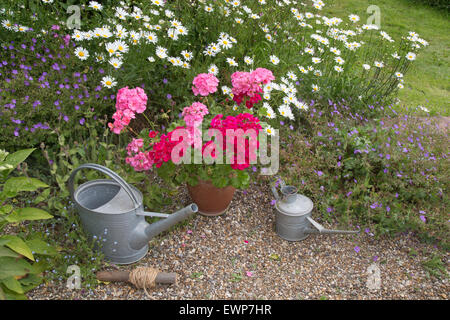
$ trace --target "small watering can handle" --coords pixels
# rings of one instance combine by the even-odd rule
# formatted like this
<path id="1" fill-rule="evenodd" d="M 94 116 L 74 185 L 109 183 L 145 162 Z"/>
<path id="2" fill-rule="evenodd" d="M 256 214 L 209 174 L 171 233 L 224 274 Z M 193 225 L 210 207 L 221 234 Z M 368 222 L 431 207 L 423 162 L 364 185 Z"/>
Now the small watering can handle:
<path id="1" fill-rule="evenodd" d="M 91 169 L 99 171 L 109 176 L 122 187 L 134 203 L 135 208 L 139 206 L 139 203 L 131 189 L 129 185 L 117 174 L 108 168 L 97 164 L 89 163 L 81 165 L 72 172 L 70 177 L 68 181 L 68 187 L 69 191 L 72 201 L 74 200 L 74 179 L 76 174 L 79 170 L 87 168 L 87 169 Z"/>
<path id="2" fill-rule="evenodd" d="M 278 178 L 276 182 L 272 185 L 271 189 L 274 196 L 277 201 L 280 200 L 280 197 L 277 190 L 276 185 L 279 180 L 279 182 L 281 187 L 283 187 L 285 186 L 285 182 L 280 178 Z"/>

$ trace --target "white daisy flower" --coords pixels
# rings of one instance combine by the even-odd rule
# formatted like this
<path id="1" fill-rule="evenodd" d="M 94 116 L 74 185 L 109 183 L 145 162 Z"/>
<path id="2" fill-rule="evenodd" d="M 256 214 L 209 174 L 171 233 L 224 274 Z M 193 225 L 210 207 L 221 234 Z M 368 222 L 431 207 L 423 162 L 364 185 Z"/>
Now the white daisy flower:
<path id="1" fill-rule="evenodd" d="M 352 15 L 349 15 L 349 18 L 351 22 L 355 23 L 359 21 L 360 19 L 360 17 L 354 14 L 350 14 Z"/>
<path id="2" fill-rule="evenodd" d="M 95 1 L 90 1 L 89 3 L 89 7 L 95 10 L 100 11 L 102 10 L 103 6 L 99 3 Z"/>
<path id="3" fill-rule="evenodd" d="M 167 49 L 159 46 L 156 49 L 156 57 L 157 55 L 160 59 L 164 59 L 167 58 Z"/>
<path id="4" fill-rule="evenodd" d="M 106 51 L 110 54 L 111 57 L 118 49 L 117 44 L 114 42 L 110 43 L 106 43 L 105 46 Z"/>
<path id="5" fill-rule="evenodd" d="M 153 32 L 144 32 L 143 35 L 144 38 L 147 43 L 157 44 L 156 43 L 158 42 L 158 38 L 156 34 Z"/>
<path id="6" fill-rule="evenodd" d="M 263 106 L 266 111 L 266 115 L 265 116 L 270 119 L 274 119 L 276 116 L 275 112 L 274 111 L 270 105 L 266 102 L 265 103 L 264 101 Z"/>
<path id="7" fill-rule="evenodd" d="M 109 76 L 104 76 L 106 77 L 103 77 L 101 82 L 104 87 L 111 88 L 117 85 L 117 83 L 113 77 Z"/>
<path id="8" fill-rule="evenodd" d="M 416 54 L 411 52 L 409 52 L 406 56 L 406 58 L 410 61 L 414 61 L 416 58 Z"/>
<path id="9" fill-rule="evenodd" d="M 341 65 L 343 65 L 345 62 L 344 58 L 343 60 L 342 57 L 339 56 L 334 58 L 335 62 Z"/>
<path id="10" fill-rule="evenodd" d="M 252 65 L 254 61 L 253 60 L 253 59 L 247 56 L 244 57 L 244 62 L 248 65 Z"/>
<path id="11" fill-rule="evenodd" d="M 222 86 L 221 89 L 223 94 L 226 95 L 230 94 L 232 92 L 230 88 L 226 86 Z"/>
<path id="12" fill-rule="evenodd" d="M 263 130 L 265 131 L 267 135 L 274 136 L 275 134 L 275 129 L 269 125 L 267 125 L 267 127 Z"/>
<path id="13" fill-rule="evenodd" d="M 290 71 L 288 73 L 287 71 L 287 76 L 289 79 L 293 81 L 297 81 L 297 77 L 294 72 Z"/>
<path id="14" fill-rule="evenodd" d="M 318 85 L 314 84 L 312 86 L 312 92 L 316 92 L 320 90 L 320 87 Z"/>
<path id="15" fill-rule="evenodd" d="M 123 62 L 123 61 L 118 58 L 111 58 L 109 61 L 110 64 L 116 69 L 120 68 Z"/>
<path id="16" fill-rule="evenodd" d="M 81 60 L 86 60 L 89 56 L 89 52 L 85 49 L 82 47 L 77 47 L 74 52 L 77 57 Z"/>
<path id="17" fill-rule="evenodd" d="M 371 67 L 371 66 L 367 64 L 364 64 L 362 65 L 365 70 L 369 70 Z"/>
<path id="18" fill-rule="evenodd" d="M 338 72 L 339 73 L 343 72 L 344 71 L 342 67 L 338 66 L 334 66 L 334 70 Z"/>
<path id="19" fill-rule="evenodd" d="M 234 57 L 230 58 L 228 58 L 226 59 L 227 63 L 231 66 L 237 67 L 238 65 L 238 63 L 236 62 Z"/>
<path id="20" fill-rule="evenodd" d="M 188 61 L 192 60 L 193 57 L 192 52 L 184 50 L 182 52 L 181 50 L 181 55 L 183 56 L 186 61 Z"/>
<path id="21" fill-rule="evenodd" d="M 208 73 L 213 74 L 215 76 L 217 76 L 218 72 L 218 69 L 216 65 L 214 64 L 212 64 L 208 69 Z"/>
<path id="22" fill-rule="evenodd" d="M 280 61 L 279 58 L 274 55 L 271 55 L 270 57 L 270 61 L 275 65 L 279 64 Z"/>
<path id="23" fill-rule="evenodd" d="M 383 62 L 375 61 L 374 62 L 374 66 L 379 68 L 383 68 L 384 67 L 384 63 Z"/>

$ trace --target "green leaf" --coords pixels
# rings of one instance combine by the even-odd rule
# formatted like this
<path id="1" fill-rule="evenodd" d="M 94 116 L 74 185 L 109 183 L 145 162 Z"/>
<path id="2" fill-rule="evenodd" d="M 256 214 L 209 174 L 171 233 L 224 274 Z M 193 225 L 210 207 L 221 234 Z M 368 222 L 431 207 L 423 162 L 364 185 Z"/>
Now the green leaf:
<path id="1" fill-rule="evenodd" d="M 24 177 L 14 177 L 9 179 L 5 182 L 3 192 L 8 192 L 15 193 L 23 191 L 26 191 L 31 192 L 36 190 L 40 188 L 44 188 L 48 187 L 48 185 L 38 179 L 34 178 Z"/>
<path id="2" fill-rule="evenodd" d="M 19 222 L 27 220 L 34 220 L 49 219 L 54 217 L 45 211 L 37 208 L 20 208 L 22 209 L 15 210 L 13 213 L 6 217 L 6 221 L 10 222 L 11 223 L 15 222 Z"/>
<path id="3" fill-rule="evenodd" d="M 48 198 L 50 194 L 50 188 L 47 188 L 38 195 L 35 199 L 33 203 L 36 204 L 43 202 L 48 199 Z"/>
<path id="4" fill-rule="evenodd" d="M 0 257 L 12 257 L 17 258 L 21 256 L 10 249 L 4 246 L 0 246 Z"/>
<path id="5" fill-rule="evenodd" d="M 28 246 L 32 252 L 35 252 L 35 254 L 48 255 L 50 256 L 58 254 L 57 250 L 53 247 L 49 245 L 44 241 L 40 239 L 33 239 L 31 240 L 26 240 L 25 242 Z"/>
<path id="6" fill-rule="evenodd" d="M 26 149 L 18 151 L 12 154 L 10 154 L 6 157 L 5 162 L 6 163 L 11 165 L 15 168 L 22 162 L 26 159 L 27 159 L 30 154 L 36 149 L 34 148 L 30 149 Z"/>
<path id="7" fill-rule="evenodd" d="M 27 298 L 24 294 L 20 294 L 10 290 L 5 286 L 3 284 L 3 290 L 5 294 L 6 300 L 27 300 Z"/>
<path id="8" fill-rule="evenodd" d="M 19 259 L 11 257 L 0 257 L 0 280 L 7 278 L 11 276 L 15 277 L 19 276 L 23 276 L 27 274 L 32 270 L 32 266 L 24 259 Z"/>
<path id="9" fill-rule="evenodd" d="M 9 154 L 1 165 L 2 165 L 3 169 L 1 170 L 0 171 L 0 181 L 4 181 L 11 172 L 22 162 L 36 149 L 34 148 L 32 149 L 27 149 L 18 151 L 12 154 Z M 10 168 L 4 168 L 6 166 L 10 166 Z"/>
<path id="10" fill-rule="evenodd" d="M 42 283 L 43 280 L 42 277 L 35 274 L 28 274 L 26 277 L 19 280 L 20 284 L 21 284 L 24 291 L 25 292 L 27 292 Z"/>
<path id="11" fill-rule="evenodd" d="M 34 261 L 34 258 L 32 253 L 30 249 L 27 245 L 20 237 L 11 235 L 6 235 L 2 236 L 2 239 L 6 239 L 11 240 L 5 245 L 14 251 Z"/>
<path id="12" fill-rule="evenodd" d="M 11 205 L 2 205 L 4 206 L 0 207 L 0 214 L 7 214 L 11 212 L 13 208 L 13 206 Z"/>
<path id="13" fill-rule="evenodd" d="M 19 281 L 17 280 L 13 277 L 9 277 L 2 280 L 2 281 L 4 285 L 5 286 L 10 290 L 17 293 L 22 294 L 24 293 L 24 291 Z"/>
<path id="14" fill-rule="evenodd" d="M 2 288 L 1 287 L 0 285 L 0 300 L 6 300 L 6 298 L 5 293 L 4 293 Z"/>

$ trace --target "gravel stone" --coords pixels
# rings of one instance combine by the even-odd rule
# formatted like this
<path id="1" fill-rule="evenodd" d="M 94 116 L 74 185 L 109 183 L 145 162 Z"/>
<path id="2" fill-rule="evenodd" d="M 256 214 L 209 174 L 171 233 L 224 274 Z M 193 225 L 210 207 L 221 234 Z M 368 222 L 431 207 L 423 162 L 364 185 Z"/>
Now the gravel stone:
<path id="1" fill-rule="evenodd" d="M 207 217 L 197 214 L 191 220 L 151 240 L 148 254 L 136 264 L 116 267 L 128 271 L 138 266 L 151 266 L 167 272 L 177 272 L 177 284 L 160 286 L 148 291 L 150 295 L 128 283 L 117 283 L 101 284 L 89 290 L 84 289 L 69 291 L 63 283 L 49 283 L 33 289 L 28 295 L 30 299 L 157 299 L 282 299 L 286 300 L 297 299 L 448 299 L 450 286 L 446 277 L 439 279 L 429 276 L 420 264 L 425 258 L 421 253 L 435 251 L 432 245 L 422 243 L 411 234 L 403 234 L 393 237 L 383 237 L 376 239 L 363 231 L 356 235 L 312 235 L 300 242 L 289 242 L 278 237 L 274 230 L 275 216 L 271 203 L 272 197 L 267 187 L 255 185 L 245 191 L 237 191 L 229 209 L 223 216 Z M 381 276 L 381 287 L 374 290 L 367 287 L 368 267 L 373 264 L 379 267 Z M 177 197 L 179 207 L 192 202 L 183 187 Z M 408 254 L 412 247 L 419 253 L 413 256 Z M 330 229 L 338 226 L 322 223 Z M 318 213 L 312 213 L 316 219 L 320 221 Z M 354 250 L 356 245 L 361 249 L 358 253 Z"/>

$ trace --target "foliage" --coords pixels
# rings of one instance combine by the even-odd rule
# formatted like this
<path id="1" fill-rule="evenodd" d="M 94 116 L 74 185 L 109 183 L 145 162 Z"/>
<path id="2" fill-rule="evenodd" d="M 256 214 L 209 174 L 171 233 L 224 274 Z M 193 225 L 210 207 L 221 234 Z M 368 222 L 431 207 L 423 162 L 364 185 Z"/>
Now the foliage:
<path id="1" fill-rule="evenodd" d="M 437 254 L 436 254 L 431 258 L 422 262 L 422 265 L 427 272 L 431 275 L 435 277 L 440 279 L 442 277 L 448 277 L 448 274 L 447 269 L 445 265 L 442 261 L 442 258 Z"/>
<path id="2" fill-rule="evenodd" d="M 86 67 L 77 66 L 76 62 L 71 54 L 71 46 L 65 43 L 58 31 L 54 31 L 37 39 L 18 39 L 9 43 L 1 42 L 2 49 L 0 53 L 1 75 L 0 102 L 2 106 L 0 117 L 0 124 L 4 133 L 0 139 L 0 144 L 7 148 L 36 147 L 43 141 L 50 145 L 56 143 L 51 132 L 69 130 L 79 132 L 84 130 L 84 124 L 87 118 L 92 118 L 96 119 L 111 107 L 110 100 L 114 99 L 114 95 L 110 96 L 107 90 L 98 85 L 98 77 L 102 71 Z"/>
<path id="3" fill-rule="evenodd" d="M 83 21 L 82 30 L 70 30 L 73 53 L 81 59 L 73 62 L 83 66 L 93 65 L 106 71 L 102 81 L 105 87 L 141 86 L 151 94 L 149 116 L 158 121 L 164 121 L 168 117 L 174 120 L 182 109 L 193 101 L 186 100 L 190 80 L 199 73 L 210 72 L 212 66 L 222 83 L 238 68 L 245 71 L 259 67 L 271 69 L 277 78 L 296 83 L 295 93 L 302 101 L 325 98 L 353 100 L 353 107 L 359 109 L 376 99 L 389 100 L 402 84 L 402 78 L 413 59 L 410 54 L 429 44 L 414 33 L 396 41 L 373 25 L 364 25 L 353 15 L 344 19 L 324 16 L 322 12 L 325 5 L 322 1 L 308 1 L 304 4 L 296 1 L 285 2 L 268 0 L 259 2 L 223 1 L 206 2 L 181 0 L 167 2 L 153 1 L 144 3 L 134 2 L 105 2 L 99 10 L 89 6 L 82 6 Z M 35 20 L 60 10 L 59 5 L 41 5 Z M 282 104 L 284 95 L 270 95 L 270 91 L 266 91 L 266 101 L 276 106 Z M 5 9 L 5 18 L 13 24 L 16 18 Z M 63 31 L 66 27 L 63 22 L 54 21 Z"/>
<path id="4" fill-rule="evenodd" d="M 0 234 L 0 299 L 26 299 L 25 293 L 40 284 L 42 281 L 41 273 L 48 268 L 48 264 L 42 257 L 57 255 L 56 249 L 48 244 L 37 234 L 25 237 L 21 234 L 8 234 Z M 42 209 L 30 207 L 26 207 L 16 208 L 22 192 L 34 192 L 39 189 L 48 188 L 48 185 L 37 179 L 26 176 L 17 176 L 8 178 L 8 175 L 28 157 L 35 149 L 26 149 L 10 154 L 0 149 L 0 184 L 1 188 L 0 197 L 0 230 L 4 230 L 8 226 L 16 226 L 24 221 L 43 220 L 52 218 L 52 216 Z"/>
<path id="5" fill-rule="evenodd" d="M 290 182 L 299 186 L 300 191 L 313 198 L 322 217 L 326 219 L 337 219 L 346 224 L 357 222 L 370 228 L 366 232 L 379 235 L 410 231 L 417 233 L 422 239 L 437 241 L 444 247 L 448 247 L 448 236 L 447 208 L 449 203 L 447 193 L 449 168 L 447 159 L 449 150 L 445 134 L 438 132 L 431 120 L 425 121 L 412 112 L 399 118 L 391 106 L 386 107 L 386 113 L 382 119 L 368 120 L 364 114 L 352 114 L 345 102 L 330 102 L 327 113 L 320 111 L 313 106 L 309 118 L 312 127 L 300 135 L 290 132 L 280 156 L 286 170 L 281 174 Z"/>
<path id="6" fill-rule="evenodd" d="M 448 11 L 450 9 L 450 5 L 448 1 L 446 0 L 412 0 L 412 1 L 420 3 L 431 6 L 431 7 L 435 7 L 439 9 L 446 10 Z"/>

